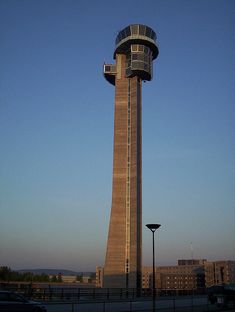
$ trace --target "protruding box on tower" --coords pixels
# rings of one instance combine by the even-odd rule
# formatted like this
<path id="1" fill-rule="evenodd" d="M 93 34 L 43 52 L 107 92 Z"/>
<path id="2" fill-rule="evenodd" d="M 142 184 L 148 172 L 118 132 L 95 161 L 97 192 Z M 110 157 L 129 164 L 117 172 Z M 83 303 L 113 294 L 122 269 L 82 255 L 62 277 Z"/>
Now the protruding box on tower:
<path id="1" fill-rule="evenodd" d="M 110 64 L 104 64 L 104 75 L 107 80 L 108 81 L 112 84 L 115 85 L 115 81 L 116 69 L 116 65 Z"/>

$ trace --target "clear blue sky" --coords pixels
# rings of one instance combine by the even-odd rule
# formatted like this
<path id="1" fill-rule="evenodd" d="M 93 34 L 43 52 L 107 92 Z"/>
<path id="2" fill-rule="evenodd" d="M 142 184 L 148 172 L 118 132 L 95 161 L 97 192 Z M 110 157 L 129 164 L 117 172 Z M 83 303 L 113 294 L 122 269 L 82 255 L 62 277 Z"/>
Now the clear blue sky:
<path id="1" fill-rule="evenodd" d="M 175 264 L 178 258 L 191 258 L 190 243 L 192 241 L 194 257 L 212 260 L 230 259 L 235 261 L 235 166 L 234 125 L 235 115 L 235 86 L 234 82 L 235 66 L 235 1 L 223 0 L 139 0 L 133 1 L 49 0 L 0 0 L 0 234 L 0 265 L 9 265 L 12 269 L 46 267 L 80 270 L 94 270 L 96 265 L 102 265 L 104 260 L 111 202 L 114 101 L 114 88 L 104 80 L 102 73 L 103 62 L 112 63 L 115 38 L 119 30 L 132 23 L 143 23 L 153 28 L 157 32 L 160 54 L 154 65 L 154 80 L 143 85 L 143 224 L 154 222 L 163 224 L 157 233 L 157 264 Z M 143 226 L 143 257 L 145 266 L 151 264 L 151 233 Z"/>

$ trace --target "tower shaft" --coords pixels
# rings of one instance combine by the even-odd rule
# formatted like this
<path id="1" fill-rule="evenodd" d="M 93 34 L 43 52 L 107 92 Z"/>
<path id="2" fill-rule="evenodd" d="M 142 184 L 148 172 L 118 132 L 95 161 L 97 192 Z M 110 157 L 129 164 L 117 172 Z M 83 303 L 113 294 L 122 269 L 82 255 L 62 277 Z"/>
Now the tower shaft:
<path id="1" fill-rule="evenodd" d="M 136 76 L 131 78 L 126 78 L 126 57 L 123 53 L 116 56 L 116 67 L 117 71 L 115 85 L 115 110 L 114 133 L 113 181 L 112 205 L 104 274 L 104 281 L 105 287 L 128 287 L 133 288 L 140 287 L 141 273 L 141 245 L 142 239 L 141 235 L 142 211 L 142 194 L 141 175 L 142 167 L 141 160 L 142 156 L 141 149 L 141 87 L 142 83 L 141 79 Z"/>

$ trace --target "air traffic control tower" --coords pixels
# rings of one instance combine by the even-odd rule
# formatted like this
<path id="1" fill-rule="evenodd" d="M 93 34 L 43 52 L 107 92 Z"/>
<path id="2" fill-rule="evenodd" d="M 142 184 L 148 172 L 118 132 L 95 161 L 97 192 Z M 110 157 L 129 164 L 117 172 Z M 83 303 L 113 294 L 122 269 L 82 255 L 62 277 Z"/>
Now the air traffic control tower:
<path id="1" fill-rule="evenodd" d="M 156 33 L 149 27 L 144 25 L 134 24 L 127 27 L 120 31 L 116 39 L 116 45 L 114 53 L 115 64 L 104 64 L 104 75 L 107 81 L 115 86 L 114 143 L 113 168 L 112 204 L 104 272 L 103 286 L 109 288 L 141 288 L 142 246 L 142 142 L 141 99 L 142 81 L 150 81 L 152 78 L 152 61 L 158 57 L 158 49 L 156 43 Z"/>

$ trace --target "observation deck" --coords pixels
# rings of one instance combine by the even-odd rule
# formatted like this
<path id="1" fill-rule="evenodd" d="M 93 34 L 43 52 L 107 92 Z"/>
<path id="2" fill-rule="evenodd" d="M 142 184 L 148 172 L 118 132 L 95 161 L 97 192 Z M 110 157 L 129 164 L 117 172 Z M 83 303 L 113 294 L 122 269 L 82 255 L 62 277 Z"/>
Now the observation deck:
<path id="1" fill-rule="evenodd" d="M 115 45 L 116 43 L 114 54 L 113 56 L 115 60 L 117 54 L 126 54 L 126 78 L 130 78 L 136 76 L 137 76 L 143 80 L 151 81 L 152 77 L 152 61 L 158 57 L 159 51 L 156 42 L 156 33 L 149 27 L 145 25 L 138 24 L 134 24 L 128 26 L 119 32 L 116 38 Z M 116 65 L 104 64 L 104 76 L 111 84 L 115 85 L 116 69 Z"/>
<path id="2" fill-rule="evenodd" d="M 116 46 L 114 54 L 114 59 L 116 58 L 116 54 L 119 53 L 123 53 L 125 54 L 132 44 L 137 44 L 144 45 L 150 48 L 152 52 L 152 59 L 156 59 L 159 53 L 156 43 L 156 33 L 149 27 L 145 25 L 137 24 L 133 24 L 135 25 L 130 25 L 120 31 L 117 37 L 115 42 Z"/>

